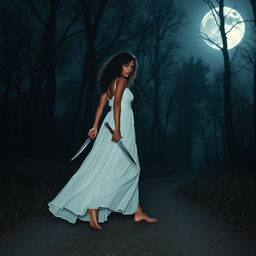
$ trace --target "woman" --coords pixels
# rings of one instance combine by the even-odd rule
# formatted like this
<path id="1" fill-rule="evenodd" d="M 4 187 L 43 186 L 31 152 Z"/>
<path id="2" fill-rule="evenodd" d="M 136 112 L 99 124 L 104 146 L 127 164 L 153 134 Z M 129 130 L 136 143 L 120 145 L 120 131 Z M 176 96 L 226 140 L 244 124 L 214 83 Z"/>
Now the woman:
<path id="1" fill-rule="evenodd" d="M 138 185 L 140 169 L 135 138 L 134 119 L 131 104 L 133 99 L 133 95 L 129 88 L 133 83 L 136 76 L 138 66 L 136 57 L 127 52 L 120 52 L 109 59 L 103 66 L 99 74 L 99 84 L 101 91 L 101 95 L 95 116 L 95 120 L 92 128 L 88 131 L 88 135 L 95 140 L 93 147 L 78 170 L 55 198 L 55 199 L 48 203 L 49 209 L 56 217 L 60 217 L 67 220 L 72 223 L 75 223 L 77 218 L 85 221 L 89 221 L 91 227 L 97 230 L 102 229 L 98 222 L 106 222 L 111 211 L 120 212 L 126 215 L 134 214 L 134 221 L 156 222 L 157 220 L 144 213 L 139 203 L 139 196 Z M 121 139 L 136 162 L 136 168 L 124 154 L 116 143 L 114 143 Z M 107 100 L 111 109 L 107 114 L 98 133 L 98 124 Z M 114 130 L 113 136 L 103 124 L 107 121 Z"/>

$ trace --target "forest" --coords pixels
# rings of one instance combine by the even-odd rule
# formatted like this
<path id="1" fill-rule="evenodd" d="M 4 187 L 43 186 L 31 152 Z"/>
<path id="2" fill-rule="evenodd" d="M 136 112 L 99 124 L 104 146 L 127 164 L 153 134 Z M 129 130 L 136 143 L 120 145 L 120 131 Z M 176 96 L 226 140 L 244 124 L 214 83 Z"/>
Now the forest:
<path id="1" fill-rule="evenodd" d="M 92 124 L 99 96 L 97 85 L 97 74 L 103 62 L 113 54 L 124 49 L 133 53 L 138 58 L 139 68 L 137 79 L 132 89 L 135 96 L 133 104 L 137 134 L 137 142 L 142 162 L 152 165 L 170 165 L 176 168 L 193 169 L 193 158 L 200 162 L 199 168 L 237 168 L 244 166 L 251 168 L 255 167 L 256 119 L 256 96 L 254 40 L 255 23 L 249 25 L 251 31 L 246 46 L 230 56 L 223 50 L 225 57 L 223 62 L 224 78 L 222 69 L 216 72 L 209 78 L 210 68 L 206 60 L 191 55 L 181 59 L 177 53 L 180 46 L 176 39 L 177 35 L 186 24 L 186 14 L 180 6 L 173 1 L 164 0 L 159 4 L 153 0 L 146 3 L 134 0 L 124 1 L 24 1 L 13 4 L 9 2 L 1 3 L 1 102 L 0 134 L 1 138 L 1 154 L 11 155 L 13 154 L 70 157 L 87 136 L 87 132 Z M 243 70 L 247 70 L 246 76 L 254 76 L 249 87 L 252 91 L 245 91 L 244 85 L 238 77 L 244 76 Z M 254 1 L 250 1 L 255 11 Z"/>
<path id="2" fill-rule="evenodd" d="M 135 97 L 132 103 L 138 151 L 142 172 L 141 179 L 162 177 L 186 171 L 190 176 L 198 172 L 222 175 L 237 175 L 235 179 L 227 180 L 227 184 L 231 183 L 238 184 L 241 177 L 248 177 L 248 183 L 237 185 L 243 191 L 245 186 L 251 189 L 242 195 L 239 202 L 249 193 L 251 202 L 255 202 L 256 192 L 255 180 L 256 160 L 256 1 L 248 0 L 251 16 L 245 17 L 246 32 L 241 44 L 232 50 L 228 49 L 227 33 L 231 31 L 225 31 L 225 17 L 223 9 L 227 1 L 221 0 L 201 0 L 207 10 L 214 12 L 214 8 L 218 6 L 219 29 L 223 45 L 218 45 L 219 53 L 218 67 L 212 67 L 209 63 L 209 59 L 200 57 L 196 53 L 185 56 L 180 55 L 183 49 L 179 37 L 190 22 L 184 2 L 171 0 L 124 0 L 69 0 L 10 0 L 0 2 L 0 144 L 2 203 L 6 209 L 12 207 L 13 198 L 18 197 L 21 190 L 25 192 L 24 186 L 29 188 L 29 193 L 38 191 L 37 204 L 33 214 L 37 214 L 47 202 L 77 169 L 93 146 L 91 144 L 73 163 L 69 160 L 86 140 L 88 131 L 92 126 L 100 94 L 98 86 L 98 73 L 104 62 L 117 52 L 126 51 L 133 53 L 138 61 L 138 72 L 134 85 L 130 88 Z M 198 181 L 202 186 L 208 182 L 210 186 L 199 192 L 187 188 L 190 194 L 208 193 L 210 187 L 220 196 L 224 191 L 211 186 L 219 182 L 206 176 L 205 180 Z M 29 214 L 24 207 L 21 211 L 12 212 L 10 219 Z M 9 192 L 5 189 L 16 185 L 16 192 Z M 207 36 L 198 33 L 197 37 L 211 41 Z M 192 40 L 184 35 L 183 40 L 188 42 Z M 234 187 L 229 187 L 227 193 L 232 193 Z M 19 201 L 17 208 L 22 208 L 23 203 Z M 105 105 L 104 115 L 110 108 Z M 251 216 L 253 220 L 256 228 L 256 218 Z M 233 196 L 226 196 L 228 201 Z M 253 210 L 248 208 L 251 215 Z"/>

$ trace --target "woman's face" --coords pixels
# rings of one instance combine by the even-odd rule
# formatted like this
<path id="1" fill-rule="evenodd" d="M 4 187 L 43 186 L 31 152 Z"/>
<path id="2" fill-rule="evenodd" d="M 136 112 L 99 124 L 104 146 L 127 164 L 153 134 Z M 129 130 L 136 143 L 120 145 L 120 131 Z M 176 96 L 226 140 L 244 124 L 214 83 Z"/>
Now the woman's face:
<path id="1" fill-rule="evenodd" d="M 134 60 L 132 60 L 126 64 L 122 65 L 121 70 L 121 75 L 124 77 L 128 78 L 131 73 L 133 72 L 135 63 Z"/>

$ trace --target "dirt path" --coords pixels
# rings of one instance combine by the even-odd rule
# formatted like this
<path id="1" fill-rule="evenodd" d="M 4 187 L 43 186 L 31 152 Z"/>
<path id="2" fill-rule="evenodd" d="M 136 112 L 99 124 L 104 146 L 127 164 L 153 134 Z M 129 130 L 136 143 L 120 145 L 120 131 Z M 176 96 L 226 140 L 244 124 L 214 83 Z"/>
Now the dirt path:
<path id="1" fill-rule="evenodd" d="M 182 256 L 256 256 L 256 239 L 249 234 L 236 230 L 217 218 L 209 210 L 198 203 L 190 202 L 173 191 L 182 181 L 179 179 L 170 178 L 144 182 L 140 182 L 140 200 L 142 207 L 147 214 L 158 219 L 158 223 L 133 223 L 133 215 L 124 215 L 112 212 L 109 217 L 109 221 L 101 224 L 103 230 L 97 231 L 90 229 L 87 222 L 78 221 L 75 225 L 69 223 L 61 219 L 57 219 L 49 213 L 48 216 L 29 219 L 19 224 L 14 228 L 0 235 L 0 253 L 4 256 L 28 256 L 32 255 L 43 256 L 95 256 L 107 255 L 111 256 L 127 255 Z"/>

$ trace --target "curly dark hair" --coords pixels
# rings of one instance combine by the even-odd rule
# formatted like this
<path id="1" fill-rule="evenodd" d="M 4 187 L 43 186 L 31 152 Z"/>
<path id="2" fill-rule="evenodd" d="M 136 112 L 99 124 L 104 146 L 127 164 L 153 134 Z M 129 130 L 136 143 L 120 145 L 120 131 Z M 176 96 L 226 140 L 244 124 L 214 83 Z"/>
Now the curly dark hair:
<path id="1" fill-rule="evenodd" d="M 99 87 L 101 92 L 106 92 L 112 83 L 117 77 L 121 76 L 121 69 L 122 65 L 128 64 L 130 61 L 134 60 L 135 65 L 133 70 L 127 79 L 126 87 L 130 88 L 133 84 L 137 74 L 138 64 L 137 59 L 132 53 L 128 52 L 119 52 L 108 59 L 103 65 L 100 71 L 99 72 L 98 79 Z"/>

